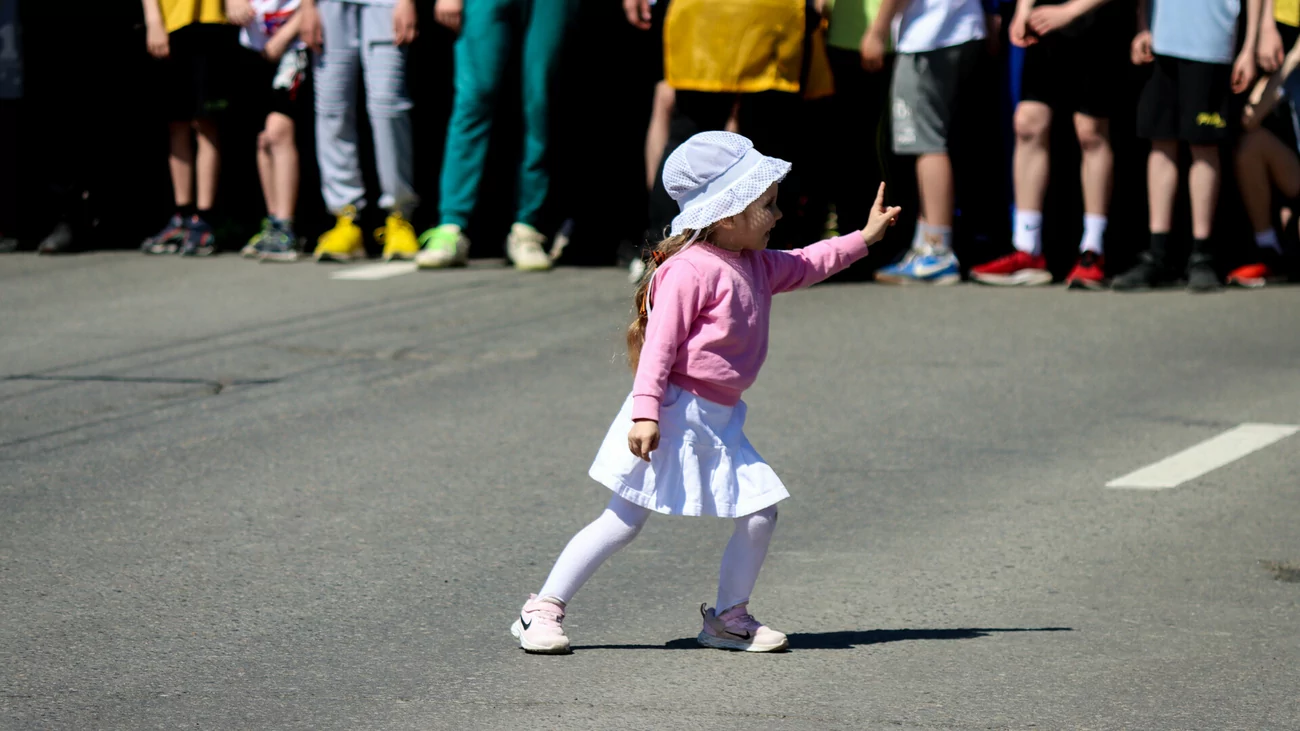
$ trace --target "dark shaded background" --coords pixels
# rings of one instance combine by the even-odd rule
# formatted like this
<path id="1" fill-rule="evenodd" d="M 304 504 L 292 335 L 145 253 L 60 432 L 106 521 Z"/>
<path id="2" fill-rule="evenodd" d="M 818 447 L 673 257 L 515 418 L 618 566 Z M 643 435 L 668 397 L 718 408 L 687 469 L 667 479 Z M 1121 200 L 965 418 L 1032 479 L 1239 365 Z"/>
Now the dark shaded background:
<path id="1" fill-rule="evenodd" d="M 145 52 L 141 5 L 131 0 L 81 0 L 71 3 L 20 0 L 26 81 L 24 100 L 7 104 L 2 134 L 17 146 L 16 197 L 0 215 L 0 231 L 16 233 L 30 249 L 62 212 L 82 223 L 83 242 L 91 248 L 131 248 L 162 225 L 172 209 L 159 67 Z M 584 1 L 556 93 L 555 183 L 543 231 L 552 232 L 568 217 L 575 222 L 566 264 L 612 265 L 620 241 L 636 241 L 646 222 L 642 148 L 654 81 L 657 37 L 628 26 L 618 3 L 607 0 Z M 1009 249 L 1011 116 L 1008 51 L 1004 30 L 1001 57 L 986 58 L 967 91 L 951 148 L 958 179 L 957 254 L 970 265 Z M 424 202 L 415 215 L 418 230 L 435 224 L 439 167 L 451 98 L 451 34 L 432 22 L 432 2 L 421 1 L 422 33 L 411 52 L 407 75 L 415 105 L 417 187 Z M 1145 70 L 1137 69 L 1114 84 L 1124 101 L 1111 127 L 1116 156 L 1116 181 L 1107 244 L 1111 271 L 1123 269 L 1146 242 L 1145 143 L 1133 137 L 1133 111 Z M 238 248 L 265 214 L 255 168 L 254 141 L 262 120 L 249 99 L 236 96 L 222 127 L 223 154 L 217 225 L 226 249 Z M 512 216 L 521 111 L 517 94 L 505 93 L 500 108 L 480 206 L 471 223 L 476 256 L 499 256 Z M 1046 207 L 1045 246 L 1051 268 L 1062 277 L 1073 262 L 1081 226 L 1078 155 L 1069 115 L 1055 115 L 1053 177 Z M 799 167 L 807 171 L 804 209 L 792 214 L 816 231 L 832 198 L 835 167 L 857 165 L 840 154 L 834 136 L 825 133 L 837 104 L 832 100 L 805 104 Z M 320 199 L 311 108 L 307 105 L 297 127 L 303 167 L 298 220 L 299 233 L 312 238 L 332 224 Z M 1220 247 L 1247 234 L 1227 163 L 1219 229 Z M 909 160 L 888 159 L 884 165 L 893 201 L 915 211 L 915 188 Z M 894 258 L 911 240 L 909 219 L 847 276 L 859 277 Z M 367 229 L 380 226 L 382 214 L 371 206 L 362 222 Z M 1184 192 L 1177 220 L 1184 238 L 1187 212 Z M 231 60 L 234 65 L 263 63 L 250 53 Z"/>

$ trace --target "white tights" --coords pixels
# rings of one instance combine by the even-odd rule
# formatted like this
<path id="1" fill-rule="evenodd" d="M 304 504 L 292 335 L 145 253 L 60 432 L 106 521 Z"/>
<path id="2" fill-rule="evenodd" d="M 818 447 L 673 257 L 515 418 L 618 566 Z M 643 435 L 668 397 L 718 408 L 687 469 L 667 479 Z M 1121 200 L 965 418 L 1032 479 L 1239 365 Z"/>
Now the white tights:
<path id="1" fill-rule="evenodd" d="M 604 562 L 636 537 L 652 512 L 615 494 L 601 515 L 572 538 L 557 560 L 538 596 L 552 596 L 567 603 Z M 777 510 L 776 505 L 735 519 L 735 529 L 722 557 L 716 606 L 718 613 L 748 601 L 765 558 L 776 523 Z"/>

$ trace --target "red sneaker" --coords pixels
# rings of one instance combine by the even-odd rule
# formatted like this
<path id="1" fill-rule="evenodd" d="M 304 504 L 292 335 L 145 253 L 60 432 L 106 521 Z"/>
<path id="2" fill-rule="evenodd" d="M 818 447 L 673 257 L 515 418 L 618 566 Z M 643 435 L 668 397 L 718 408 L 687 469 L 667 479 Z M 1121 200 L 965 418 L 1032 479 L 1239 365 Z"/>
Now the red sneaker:
<path id="1" fill-rule="evenodd" d="M 1256 263 L 1239 267 L 1231 272 L 1227 278 L 1228 285 L 1249 288 L 1262 288 L 1270 281 L 1277 281 L 1283 278 L 1268 263 Z"/>
<path id="2" fill-rule="evenodd" d="M 986 284 L 998 286 L 1037 286 L 1050 283 L 1052 278 L 1044 257 L 1032 255 L 1017 251 L 971 269 L 971 275 L 974 280 Z"/>
<path id="3" fill-rule="evenodd" d="M 1087 251 L 1080 256 L 1078 261 L 1066 279 L 1067 288 L 1074 289 L 1101 290 L 1105 288 L 1104 257 L 1093 252 Z"/>

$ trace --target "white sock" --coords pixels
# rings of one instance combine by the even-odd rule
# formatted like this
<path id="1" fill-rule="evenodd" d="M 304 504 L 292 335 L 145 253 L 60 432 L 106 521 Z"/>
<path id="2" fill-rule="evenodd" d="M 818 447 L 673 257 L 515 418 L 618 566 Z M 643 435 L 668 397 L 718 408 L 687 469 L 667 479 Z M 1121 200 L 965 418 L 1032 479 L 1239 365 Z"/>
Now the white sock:
<path id="1" fill-rule="evenodd" d="M 928 225 L 925 234 L 925 242 L 931 249 L 934 254 L 941 256 L 951 254 L 952 234 L 952 230 L 951 226 L 940 226 Z"/>
<path id="2" fill-rule="evenodd" d="M 538 597 L 552 597 L 566 603 L 610 556 L 630 543 L 636 536 L 652 512 L 615 494 L 601 515 L 572 538 L 557 560 L 544 585 L 538 593 Z"/>
<path id="3" fill-rule="evenodd" d="M 1022 210 L 1016 208 L 1013 218 L 1013 244 L 1018 251 L 1034 256 L 1041 256 L 1042 243 L 1042 212 Z"/>
<path id="4" fill-rule="evenodd" d="M 1271 249 L 1280 255 L 1282 252 L 1280 242 L 1275 230 L 1271 229 L 1255 233 L 1255 240 L 1257 247 Z"/>
<path id="5" fill-rule="evenodd" d="M 758 512 L 735 519 L 735 529 L 723 555 L 719 577 L 718 593 L 715 608 L 720 613 L 749 600 L 768 550 L 777 520 L 777 509 L 775 505 Z"/>
<path id="6" fill-rule="evenodd" d="M 1080 253 L 1091 251 L 1099 256 L 1104 254 L 1103 236 L 1108 223 L 1108 217 L 1104 215 L 1092 214 L 1084 214 L 1084 231 L 1080 246 Z"/>
<path id="7" fill-rule="evenodd" d="M 930 227 L 922 221 L 918 220 L 915 229 L 911 245 L 912 251 L 919 251 L 925 245 L 925 235 Z"/>

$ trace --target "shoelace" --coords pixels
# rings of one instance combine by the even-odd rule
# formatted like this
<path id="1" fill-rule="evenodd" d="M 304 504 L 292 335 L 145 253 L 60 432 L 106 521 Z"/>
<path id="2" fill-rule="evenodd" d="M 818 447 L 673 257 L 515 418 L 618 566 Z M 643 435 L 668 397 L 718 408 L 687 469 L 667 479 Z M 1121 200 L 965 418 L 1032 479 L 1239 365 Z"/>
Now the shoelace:
<path id="1" fill-rule="evenodd" d="M 745 614 L 733 618 L 725 623 L 730 627 L 736 627 L 751 632 L 756 631 L 763 625 L 750 614 L 746 612 Z"/>

